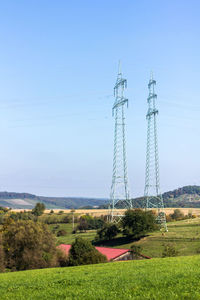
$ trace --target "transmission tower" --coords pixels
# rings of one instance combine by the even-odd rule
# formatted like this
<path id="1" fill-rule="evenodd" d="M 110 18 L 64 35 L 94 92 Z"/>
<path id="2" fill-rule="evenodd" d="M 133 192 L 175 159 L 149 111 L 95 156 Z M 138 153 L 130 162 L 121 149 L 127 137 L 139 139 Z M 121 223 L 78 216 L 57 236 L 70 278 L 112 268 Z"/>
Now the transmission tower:
<path id="1" fill-rule="evenodd" d="M 156 82 L 153 78 L 152 74 L 148 85 L 149 93 L 147 100 L 148 104 L 148 109 L 146 117 L 148 125 L 147 128 L 147 140 L 146 161 L 145 184 L 145 188 L 144 193 L 146 204 L 145 202 L 145 207 L 147 210 L 152 209 L 156 209 L 158 214 L 157 220 L 161 227 L 161 229 L 167 230 L 166 220 L 163 202 L 162 196 L 160 192 L 159 166 L 158 148 L 157 131 L 157 126 L 156 122 L 158 111 L 156 108 L 155 100 L 157 99 L 157 95 L 155 93 L 155 88 Z"/>
<path id="2" fill-rule="evenodd" d="M 132 203 L 129 197 L 128 179 L 127 170 L 126 150 L 125 127 L 125 112 L 124 114 L 125 104 L 128 108 L 128 100 L 124 96 L 124 91 L 127 86 L 127 80 L 122 78 L 120 63 L 119 64 L 118 74 L 116 83 L 114 87 L 114 93 L 115 101 L 112 109 L 113 115 L 115 118 L 114 141 L 113 171 L 110 198 L 110 213 L 111 221 L 115 221 L 121 217 L 120 213 L 118 211 L 119 204 L 123 209 L 128 209 L 132 207 Z"/>

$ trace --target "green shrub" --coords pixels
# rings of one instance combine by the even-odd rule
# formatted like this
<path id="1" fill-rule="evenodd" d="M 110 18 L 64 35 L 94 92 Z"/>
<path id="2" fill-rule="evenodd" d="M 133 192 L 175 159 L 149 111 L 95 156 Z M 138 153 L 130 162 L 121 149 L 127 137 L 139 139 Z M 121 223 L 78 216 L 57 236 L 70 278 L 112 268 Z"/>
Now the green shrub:
<path id="1" fill-rule="evenodd" d="M 32 209 L 32 214 L 36 216 L 40 216 L 44 213 L 45 209 L 45 205 L 42 203 L 38 203 L 40 202 L 36 203 L 35 207 Z"/>
<path id="2" fill-rule="evenodd" d="M 66 236 L 67 234 L 67 232 L 63 229 L 59 230 L 57 233 L 57 237 L 62 236 Z"/>
<path id="3" fill-rule="evenodd" d="M 68 266 L 68 256 L 61 250 L 57 248 L 57 260 L 58 264 L 60 267 L 64 267 Z"/>
<path id="4" fill-rule="evenodd" d="M 37 221 L 38 216 L 37 218 L 37 216 L 32 214 L 32 212 L 21 211 L 19 212 L 12 212 L 5 217 L 4 220 L 7 219 L 11 219 L 15 221 L 20 220 L 30 220 Z"/>
<path id="5" fill-rule="evenodd" d="M 164 258 L 165 257 L 173 257 L 178 256 L 178 252 L 173 245 L 174 244 L 167 243 L 169 244 L 164 245 L 164 249 L 162 253 L 162 257 Z"/>
<path id="6" fill-rule="evenodd" d="M 133 259 L 135 257 L 136 258 L 140 257 L 141 251 L 142 251 L 142 247 L 137 245 L 132 245 L 131 248 L 131 252 Z"/>
<path id="7" fill-rule="evenodd" d="M 200 254 L 200 246 L 196 251 L 196 253 Z"/>
<path id="8" fill-rule="evenodd" d="M 100 240 L 110 240 L 117 236 L 117 235 L 120 231 L 120 230 L 116 224 L 114 223 L 106 223 L 103 227 L 103 228 L 98 230 L 97 233 L 96 239 L 97 241 Z"/>
<path id="9" fill-rule="evenodd" d="M 3 224 L 5 219 L 5 215 L 3 213 L 1 214 L 0 215 L 0 225 L 2 225 Z"/>
<path id="10" fill-rule="evenodd" d="M 81 238 L 76 238 L 75 242 L 72 243 L 69 254 L 69 261 L 68 259 L 69 266 L 85 265 L 89 264 L 93 264 L 102 263 L 107 261 L 107 258 L 96 250 L 94 246 L 88 241 Z"/>
<path id="11" fill-rule="evenodd" d="M 180 209 L 175 209 L 172 215 L 171 213 L 170 216 L 173 220 L 178 221 L 176 220 L 181 220 L 185 218 L 184 215 Z"/>
<path id="12" fill-rule="evenodd" d="M 172 215 L 166 215 L 166 222 L 172 222 L 173 220 L 171 216 Z"/>
<path id="13" fill-rule="evenodd" d="M 82 217 L 79 219 L 79 225 L 78 223 L 77 229 L 82 232 L 88 230 L 88 223 L 86 219 Z"/>
<path id="14" fill-rule="evenodd" d="M 102 219 L 104 218 L 94 217 L 93 217 L 89 215 L 84 215 L 79 218 L 79 223 L 77 227 L 78 230 L 83 231 L 95 229 L 99 229 L 103 227 L 105 223 L 106 222 Z"/>
<path id="15" fill-rule="evenodd" d="M 5 267 L 4 260 L 4 252 L 2 244 L 2 236 L 0 233 L 0 272 L 3 272 Z"/>
<path id="16" fill-rule="evenodd" d="M 50 214 L 45 214 L 39 217 L 39 220 L 47 224 L 51 224 L 64 223 L 69 223 L 73 220 L 72 219 L 69 215 L 63 214 L 58 215 L 54 213 Z"/>

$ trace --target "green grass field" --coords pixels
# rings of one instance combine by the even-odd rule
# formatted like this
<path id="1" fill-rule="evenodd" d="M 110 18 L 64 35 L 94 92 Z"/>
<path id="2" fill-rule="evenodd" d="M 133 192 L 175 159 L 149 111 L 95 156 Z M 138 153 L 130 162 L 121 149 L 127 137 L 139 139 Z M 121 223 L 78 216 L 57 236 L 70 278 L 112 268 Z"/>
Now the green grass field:
<path id="1" fill-rule="evenodd" d="M 156 300 L 163 299 L 174 300 L 172 299 L 183 300 L 200 299 L 200 256 L 195 256 L 191 257 L 185 257 L 167 258 L 138 261 L 132 261 L 73 267 L 51 269 L 37 270 L 19 272 L 0 274 L 0 299 L 32 300 L 67 299 L 97 299 L 101 300 L 116 299 L 124 300 L 131 299 L 154 299 Z"/>
<path id="2" fill-rule="evenodd" d="M 192 219 L 168 223 L 168 232 L 163 235 L 161 232 L 155 232 L 133 244 L 142 246 L 142 253 L 143 253 L 151 257 L 161 257 L 163 250 L 165 244 L 169 243 L 173 245 L 178 251 L 180 256 L 194 255 L 200 253 L 200 218 L 195 218 L 197 219 Z"/>
<path id="3" fill-rule="evenodd" d="M 59 228 L 55 230 L 57 234 L 58 230 L 64 229 L 67 233 L 67 235 L 65 236 L 56 237 L 56 243 L 57 245 L 62 244 L 71 244 L 76 238 L 77 237 L 81 237 L 90 241 L 92 241 L 94 238 L 96 234 L 96 232 L 95 230 L 91 230 L 85 233 L 80 233 L 72 234 L 72 229 L 73 231 L 72 224 L 53 224 L 48 227 L 52 230 L 57 225 L 59 225 Z M 77 225 L 76 223 L 75 226 Z"/>
<path id="4" fill-rule="evenodd" d="M 168 227 L 169 231 L 163 235 L 160 231 L 158 231 L 151 233 L 147 236 L 136 242 L 128 240 L 119 235 L 117 238 L 109 242 L 102 242 L 101 245 L 104 246 L 120 248 L 129 248 L 133 244 L 142 246 L 142 253 L 148 256 L 153 257 L 161 257 L 165 244 L 169 243 L 173 245 L 178 251 L 181 256 L 198 254 L 200 251 L 200 218 L 197 218 L 180 221 L 172 222 L 168 223 Z M 90 231 L 83 233 L 72 234 L 72 224 L 60 224 L 59 229 L 64 229 L 67 231 L 67 235 L 62 237 L 57 237 L 57 244 L 65 243 L 66 244 L 71 244 L 78 235 L 89 240 L 92 241 L 96 235 L 96 231 Z M 50 225 L 51 230 L 55 225 Z"/>

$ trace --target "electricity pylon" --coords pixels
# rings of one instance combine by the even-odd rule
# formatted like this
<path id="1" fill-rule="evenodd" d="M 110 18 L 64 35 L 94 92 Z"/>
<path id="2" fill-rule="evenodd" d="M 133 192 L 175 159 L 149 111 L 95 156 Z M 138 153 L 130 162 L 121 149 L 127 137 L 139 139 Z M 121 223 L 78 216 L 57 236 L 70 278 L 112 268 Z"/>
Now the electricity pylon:
<path id="1" fill-rule="evenodd" d="M 146 210 L 152 209 L 156 209 L 158 214 L 157 221 L 160 225 L 161 229 L 167 230 L 166 220 L 162 195 L 160 191 L 159 167 L 158 146 L 157 131 L 157 127 L 156 118 L 158 114 L 158 110 L 156 108 L 155 100 L 157 99 L 157 95 L 155 93 L 155 88 L 156 82 L 153 78 L 152 74 L 148 85 L 149 93 L 147 100 L 148 104 L 148 109 L 146 117 L 148 125 L 147 128 L 147 140 L 146 161 L 145 184 L 144 196 L 146 201 L 145 206 Z"/>
<path id="2" fill-rule="evenodd" d="M 132 208 L 132 202 L 129 198 L 128 178 L 127 171 L 126 149 L 125 128 L 125 116 L 124 109 L 126 104 L 128 108 L 128 100 L 124 96 L 124 91 L 127 86 L 127 80 L 122 78 L 121 68 L 119 62 L 119 67 L 117 79 L 116 83 L 114 87 L 114 93 L 115 101 L 112 109 L 113 115 L 115 118 L 114 141 L 113 171 L 110 198 L 110 220 L 114 221 L 118 219 L 122 216 L 118 211 L 119 206 L 125 209 Z"/>

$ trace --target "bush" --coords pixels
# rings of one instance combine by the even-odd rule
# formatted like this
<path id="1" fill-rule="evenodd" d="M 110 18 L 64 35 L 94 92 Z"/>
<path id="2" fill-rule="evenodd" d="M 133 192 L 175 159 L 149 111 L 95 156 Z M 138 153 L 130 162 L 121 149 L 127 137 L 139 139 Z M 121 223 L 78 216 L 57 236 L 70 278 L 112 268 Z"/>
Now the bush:
<path id="1" fill-rule="evenodd" d="M 99 218 L 95 217 L 94 219 L 93 217 L 93 224 L 92 225 L 88 224 L 93 228 L 90 229 L 98 229 L 103 228 L 103 227 L 105 224 L 106 223 L 103 218 Z"/>
<path id="2" fill-rule="evenodd" d="M 57 265 L 56 247 L 54 237 L 45 224 L 37 222 L 29 221 L 12 221 L 10 224 L 4 225 L 3 234 L 3 244 L 4 248 L 5 256 L 6 267 L 12 270 L 22 270 L 42 268 L 52 267 Z"/>
<path id="3" fill-rule="evenodd" d="M 175 209 L 172 215 L 171 213 L 170 216 L 172 219 L 178 221 L 176 220 L 181 220 L 185 218 L 184 215 L 180 209 Z"/>
<path id="4" fill-rule="evenodd" d="M 131 251 L 132 257 L 138 258 L 138 256 L 139 258 L 142 250 L 142 247 L 137 245 L 132 245 L 131 247 Z"/>
<path id="5" fill-rule="evenodd" d="M 131 236 L 133 238 L 139 238 L 143 236 L 147 233 L 155 230 L 158 229 L 158 225 L 156 223 L 156 216 L 150 211 L 144 211 L 140 209 L 137 209 L 133 210 L 128 210 L 126 211 L 124 216 L 122 219 L 123 234 L 127 236 Z"/>
<path id="6" fill-rule="evenodd" d="M 22 212 L 12 212 L 8 215 L 7 216 L 5 219 L 8 218 L 6 219 L 11 219 L 15 221 L 20 220 L 30 220 L 37 221 L 37 216 L 33 215 L 32 212 L 20 211 Z"/>
<path id="7" fill-rule="evenodd" d="M 61 250 L 57 248 L 57 260 L 58 264 L 60 267 L 64 267 L 68 266 L 68 256 Z"/>
<path id="8" fill-rule="evenodd" d="M 96 250 L 94 246 L 88 241 L 81 238 L 76 238 L 75 242 L 73 242 L 69 252 L 69 258 L 68 262 L 69 266 L 73 266 L 91 264 L 95 264 L 100 263 L 107 262 L 107 258 Z"/>
<path id="9" fill-rule="evenodd" d="M 82 217 L 81 217 L 79 221 L 79 223 L 77 227 L 78 230 L 82 232 L 88 230 L 88 223 L 86 219 Z"/>
<path id="10" fill-rule="evenodd" d="M 200 254 L 200 247 L 196 249 L 196 253 Z"/>
<path id="11" fill-rule="evenodd" d="M 45 214 L 38 219 L 47 224 L 67 223 L 70 223 L 71 221 L 71 220 L 70 216 L 64 214 L 60 214 L 60 215 L 55 214 L 51 213 L 53 214 Z"/>
<path id="12" fill-rule="evenodd" d="M 63 223 L 70 223 L 71 220 L 69 216 L 67 215 L 63 217 L 62 222 Z"/>
<path id="13" fill-rule="evenodd" d="M 38 203 L 34 206 L 36 207 L 32 209 L 32 214 L 36 216 L 40 216 L 44 213 L 45 209 L 45 205 L 42 203 Z"/>
<path id="14" fill-rule="evenodd" d="M 197 247 L 196 253 L 200 254 L 200 246 L 198 249 Z"/>
<path id="15" fill-rule="evenodd" d="M 105 224 L 103 228 L 98 230 L 97 233 L 96 241 L 101 240 L 110 240 L 117 236 L 117 235 L 120 231 L 117 225 L 113 223 L 108 223 L 106 224 Z"/>
<path id="16" fill-rule="evenodd" d="M 0 214 L 0 224 L 1 226 L 4 222 L 5 218 L 5 214 L 1 213 L 3 214 Z"/>
<path id="17" fill-rule="evenodd" d="M 83 231 L 95 229 L 99 229 L 103 227 L 105 223 L 106 222 L 102 219 L 104 218 L 93 217 L 89 215 L 85 215 L 80 217 L 78 226 L 77 227 L 78 230 Z"/>
<path id="18" fill-rule="evenodd" d="M 2 236 L 0 233 L 0 272 L 3 272 L 5 267 L 4 262 L 4 252 L 2 244 Z"/>
<path id="19" fill-rule="evenodd" d="M 59 230 L 57 233 L 57 237 L 62 236 L 66 236 L 67 234 L 67 232 L 63 229 Z"/>
<path id="20" fill-rule="evenodd" d="M 165 246 L 164 244 L 164 249 L 162 255 L 163 259 L 165 257 L 173 257 L 178 256 L 178 252 L 172 244 L 166 244 Z"/>
<path id="21" fill-rule="evenodd" d="M 166 222 L 172 222 L 173 220 L 171 216 L 172 215 L 166 215 Z"/>

